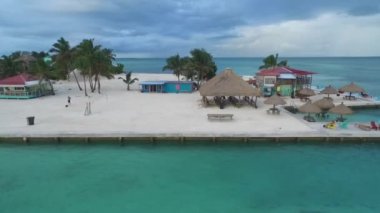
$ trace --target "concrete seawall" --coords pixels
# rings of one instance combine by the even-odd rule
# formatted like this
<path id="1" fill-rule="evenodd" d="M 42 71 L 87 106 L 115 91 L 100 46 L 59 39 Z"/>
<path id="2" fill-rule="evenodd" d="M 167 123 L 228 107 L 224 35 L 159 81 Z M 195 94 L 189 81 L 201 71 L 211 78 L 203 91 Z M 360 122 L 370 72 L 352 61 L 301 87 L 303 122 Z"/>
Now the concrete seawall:
<path id="1" fill-rule="evenodd" d="M 281 137 L 277 136 L 271 137 L 238 137 L 240 136 L 232 137 L 207 137 L 203 136 L 197 137 L 196 136 L 190 137 L 170 137 L 166 136 L 158 137 L 149 136 L 129 137 L 117 137 L 103 136 L 99 137 L 83 136 L 73 136 L 71 137 L 0 137 L 0 144 L 30 144 L 28 145 L 37 144 L 118 144 L 122 145 L 131 144 L 205 144 L 230 144 L 253 143 L 331 143 L 339 143 L 343 144 L 348 143 L 380 143 L 380 136 L 364 137 L 350 136 L 346 137 L 338 136 L 327 137 L 319 136 L 285 136 Z"/>

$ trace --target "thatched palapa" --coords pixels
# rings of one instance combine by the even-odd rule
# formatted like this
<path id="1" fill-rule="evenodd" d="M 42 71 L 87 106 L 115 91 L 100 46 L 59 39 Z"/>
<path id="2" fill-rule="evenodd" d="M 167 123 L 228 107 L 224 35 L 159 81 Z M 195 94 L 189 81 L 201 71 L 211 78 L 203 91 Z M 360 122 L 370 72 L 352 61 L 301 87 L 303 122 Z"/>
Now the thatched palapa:
<path id="1" fill-rule="evenodd" d="M 285 105 L 286 103 L 286 101 L 282 98 L 276 94 L 273 95 L 266 100 L 265 99 L 264 104 L 273 105 Z"/>
<path id="2" fill-rule="evenodd" d="M 309 88 L 305 88 L 301 89 L 298 93 L 299 95 L 306 96 L 314 96 L 315 94 L 314 90 L 313 90 Z"/>
<path id="3" fill-rule="evenodd" d="M 329 110 L 330 113 L 339 114 L 340 116 L 340 121 L 341 121 L 345 120 L 343 119 L 343 115 L 353 114 L 351 113 L 353 113 L 352 109 L 351 109 L 343 104 L 343 101 L 342 103 Z"/>
<path id="4" fill-rule="evenodd" d="M 335 106 L 333 102 L 330 98 L 325 98 L 327 97 L 323 98 L 314 102 L 314 104 L 321 108 L 323 110 L 327 110 L 333 108 Z"/>
<path id="5" fill-rule="evenodd" d="M 329 112 L 342 115 L 352 114 L 353 113 L 352 109 L 351 109 L 343 104 L 343 101 L 342 103 L 329 110 Z"/>
<path id="6" fill-rule="evenodd" d="M 352 81 L 350 84 L 346 85 L 339 89 L 340 91 L 354 93 L 358 93 L 365 92 L 365 90 L 354 83 Z"/>
<path id="7" fill-rule="evenodd" d="M 321 111 L 321 107 L 320 109 L 317 105 L 313 104 L 309 101 L 308 102 L 300 107 L 299 108 L 298 110 L 301 112 L 308 113 L 320 113 Z"/>
<path id="8" fill-rule="evenodd" d="M 327 94 L 329 98 L 330 93 L 331 94 L 338 94 L 338 90 L 332 86 L 330 85 L 328 86 L 320 92 L 323 94 Z"/>
<path id="9" fill-rule="evenodd" d="M 202 96 L 260 96 L 260 91 L 256 88 L 253 87 L 246 82 L 240 77 L 236 75 L 232 69 L 227 69 L 223 71 L 223 72 L 211 79 L 201 86 L 199 91 Z"/>

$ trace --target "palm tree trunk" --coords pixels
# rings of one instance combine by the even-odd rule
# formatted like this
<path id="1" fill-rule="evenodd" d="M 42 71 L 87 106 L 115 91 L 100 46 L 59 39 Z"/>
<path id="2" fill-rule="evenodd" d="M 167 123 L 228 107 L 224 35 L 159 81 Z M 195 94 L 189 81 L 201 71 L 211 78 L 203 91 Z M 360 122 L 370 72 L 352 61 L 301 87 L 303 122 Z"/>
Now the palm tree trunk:
<path id="1" fill-rule="evenodd" d="M 89 75 L 88 80 L 89 80 L 90 90 L 92 93 L 93 91 L 93 82 L 92 77 L 93 76 Z"/>
<path id="2" fill-rule="evenodd" d="M 100 94 L 101 93 L 100 90 L 101 86 L 100 85 L 100 79 L 98 79 L 98 93 Z"/>
<path id="3" fill-rule="evenodd" d="M 82 91 L 82 89 L 80 85 L 77 77 L 76 74 L 75 70 L 73 71 L 72 71 L 74 75 L 76 82 L 80 91 Z"/>
<path id="4" fill-rule="evenodd" d="M 47 79 L 49 85 L 51 90 L 51 94 L 54 95 L 55 95 L 54 89 L 52 84 L 50 80 L 51 79 Z"/>
<path id="5" fill-rule="evenodd" d="M 85 96 L 88 96 L 87 92 L 86 85 L 85 75 L 83 75 L 84 88 Z"/>
<path id="6" fill-rule="evenodd" d="M 92 92 L 95 92 L 99 78 L 98 79 L 98 75 L 97 73 L 94 77 L 94 81 L 93 85 Z"/>

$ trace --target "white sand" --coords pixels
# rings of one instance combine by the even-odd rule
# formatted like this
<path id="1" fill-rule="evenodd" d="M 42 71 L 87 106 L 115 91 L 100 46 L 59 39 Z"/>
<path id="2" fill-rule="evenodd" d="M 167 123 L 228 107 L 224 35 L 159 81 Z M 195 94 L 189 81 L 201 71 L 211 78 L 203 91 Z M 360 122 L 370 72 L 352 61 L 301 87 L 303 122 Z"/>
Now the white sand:
<path id="1" fill-rule="evenodd" d="M 27 100 L 0 100 L 0 136 L 153 136 L 253 136 L 257 137 L 266 136 L 321 136 L 336 135 L 349 136 L 353 134 L 362 136 L 379 135 L 376 131 L 364 132 L 353 128 L 349 130 L 324 130 L 320 124 L 311 124 L 295 117 L 283 109 L 280 115 L 269 115 L 265 112 L 270 106 L 263 104 L 263 98 L 259 98 L 258 109 L 253 108 L 248 105 L 240 108 L 229 106 L 222 110 L 217 107 L 210 107 L 204 108 L 201 103 L 201 98 L 198 92 L 190 94 L 165 94 L 141 93 L 138 89 L 138 83 L 134 84 L 131 91 L 126 91 L 127 85 L 116 77 L 112 80 L 101 80 L 102 94 L 94 93 L 89 93 L 91 97 L 85 97 L 83 91 L 79 91 L 74 80 L 57 82 L 54 86 L 57 95 Z M 175 75 L 159 74 L 133 74 L 141 80 L 176 80 Z M 206 118 L 208 113 L 232 113 L 234 116 L 232 121 L 210 121 Z M 92 105 L 92 114 L 84 117 L 85 105 L 89 100 Z M 29 127 L 25 119 L 29 116 L 35 116 L 35 125 Z M 71 96 L 71 105 L 66 108 L 67 96 Z M 289 105 L 292 101 L 297 105 L 302 104 L 297 100 L 287 99 Z M 337 104 L 342 100 L 336 100 Z"/>

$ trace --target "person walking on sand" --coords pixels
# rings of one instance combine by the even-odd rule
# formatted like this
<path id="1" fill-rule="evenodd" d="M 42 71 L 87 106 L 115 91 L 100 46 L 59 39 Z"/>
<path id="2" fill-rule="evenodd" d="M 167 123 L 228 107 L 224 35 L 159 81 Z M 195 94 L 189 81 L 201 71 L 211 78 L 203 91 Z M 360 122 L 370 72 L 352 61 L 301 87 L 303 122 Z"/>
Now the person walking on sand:
<path id="1" fill-rule="evenodd" d="M 68 105 L 71 105 L 71 98 L 72 97 L 68 96 L 67 101 Z"/>

